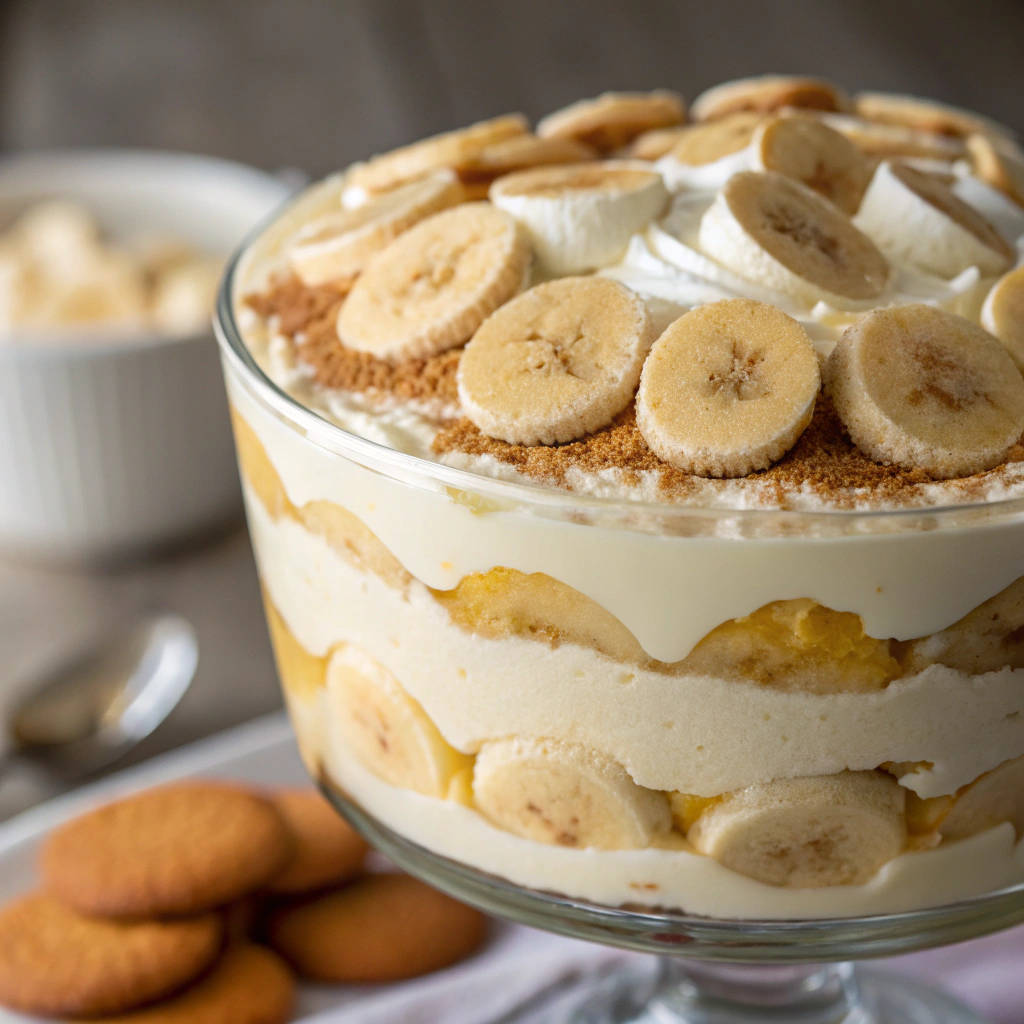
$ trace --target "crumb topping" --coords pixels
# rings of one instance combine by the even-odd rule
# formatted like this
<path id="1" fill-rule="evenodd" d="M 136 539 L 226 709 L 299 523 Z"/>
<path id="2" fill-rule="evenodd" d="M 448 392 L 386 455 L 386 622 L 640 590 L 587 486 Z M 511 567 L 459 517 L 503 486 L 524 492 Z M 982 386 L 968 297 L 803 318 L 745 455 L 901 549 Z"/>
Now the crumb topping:
<path id="1" fill-rule="evenodd" d="M 628 407 L 607 426 L 577 441 L 556 445 L 517 445 L 489 438 L 460 413 L 456 380 L 462 348 L 428 358 L 412 358 L 393 363 L 342 346 L 336 331 L 337 314 L 350 288 L 343 285 L 306 286 L 295 275 L 273 279 L 264 292 L 247 296 L 244 302 L 293 345 L 296 358 L 311 369 L 315 382 L 327 389 L 363 394 L 384 407 L 407 402 L 432 420 L 438 429 L 431 446 L 434 456 L 488 457 L 535 481 L 572 490 L 573 480 L 611 471 L 622 486 L 635 487 L 652 483 L 661 501 L 680 502 L 721 489 L 743 485 L 754 504 L 783 509 L 796 507 L 798 496 L 813 496 L 834 509 L 853 509 L 871 505 L 902 507 L 921 505 L 926 486 L 939 484 L 960 502 L 982 501 L 1000 479 L 1018 484 L 1024 473 L 1024 437 L 1011 449 L 1003 463 L 995 469 L 964 478 L 936 480 L 926 472 L 873 462 L 851 442 L 828 398 L 819 394 L 811 423 L 786 455 L 767 469 L 736 480 L 716 480 L 689 474 L 663 463 L 648 446 L 637 427 L 634 406 Z"/>
<path id="2" fill-rule="evenodd" d="M 380 400 L 387 398 L 416 403 L 435 410 L 442 419 L 458 405 L 456 377 L 461 350 L 453 350 L 427 358 L 412 358 L 393 363 L 386 362 L 369 353 L 360 352 L 344 347 L 338 339 L 336 325 L 339 311 L 349 288 L 330 285 L 310 287 L 294 276 L 273 280 L 266 292 L 247 296 L 245 302 L 263 318 L 276 317 L 276 330 L 293 344 L 297 358 L 313 371 L 314 380 L 325 388 L 361 393 Z"/>
<path id="3" fill-rule="evenodd" d="M 465 418 L 441 428 L 432 445 L 435 455 L 458 453 L 473 456 L 488 456 L 537 481 L 567 487 L 571 472 L 594 473 L 611 469 L 619 471 L 625 484 L 637 486 L 645 473 L 657 474 L 657 489 L 667 501 L 681 501 L 712 485 L 728 486 L 728 481 L 712 481 L 680 471 L 661 462 L 646 444 L 636 424 L 633 407 L 618 415 L 611 425 L 580 440 L 557 446 L 527 446 L 510 444 L 487 437 Z M 853 509 L 866 495 L 890 505 L 906 504 L 919 497 L 922 486 L 934 482 L 927 472 L 873 462 L 851 443 L 827 397 L 820 396 L 811 423 L 788 454 L 771 467 L 743 478 L 763 502 L 782 509 L 790 507 L 795 492 L 815 494 L 834 508 Z M 994 478 L 1024 460 L 1024 438 L 1011 449 L 1004 464 L 991 471 L 956 480 L 942 480 L 943 485 L 955 487 L 965 502 L 981 497 Z"/>

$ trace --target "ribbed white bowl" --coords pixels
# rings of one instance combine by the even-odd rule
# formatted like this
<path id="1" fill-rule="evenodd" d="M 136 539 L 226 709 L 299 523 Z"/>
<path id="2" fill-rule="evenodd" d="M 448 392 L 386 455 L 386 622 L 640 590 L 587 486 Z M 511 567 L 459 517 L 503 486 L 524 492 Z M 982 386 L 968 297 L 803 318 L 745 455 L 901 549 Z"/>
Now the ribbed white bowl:
<path id="1" fill-rule="evenodd" d="M 170 339 L 156 337 L 16 339 L 0 341 L 0 546 L 15 554 L 56 559 L 100 560 L 155 548 L 227 521 L 241 506 L 225 396 L 212 332 L 190 338 Z M 0 227 L 38 199 L 60 197 L 82 201 L 112 234 L 148 232 L 175 237 L 207 251 L 228 253 L 259 220 L 286 198 L 290 189 L 274 176 L 223 161 L 180 154 L 119 151 L 33 153 L 0 161 Z"/>

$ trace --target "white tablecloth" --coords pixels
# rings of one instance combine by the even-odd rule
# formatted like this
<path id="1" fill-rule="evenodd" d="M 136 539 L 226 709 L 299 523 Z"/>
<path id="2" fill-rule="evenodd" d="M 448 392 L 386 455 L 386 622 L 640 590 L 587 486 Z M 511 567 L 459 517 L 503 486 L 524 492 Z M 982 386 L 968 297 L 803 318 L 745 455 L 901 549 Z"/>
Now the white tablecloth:
<path id="1" fill-rule="evenodd" d="M 337 989 L 309 992 L 300 1007 L 304 1024 L 483 1024 L 498 1024 L 509 1018 L 539 1024 L 557 1021 L 580 997 L 577 982 L 588 974 L 602 975 L 609 967 L 628 962 L 655 965 L 652 958 L 567 939 L 517 926 L 498 926 L 496 938 L 482 954 L 452 969 L 419 980 L 384 988 L 350 989 L 340 1000 Z M 959 945 L 876 962 L 873 966 L 904 974 L 943 989 L 960 999 L 993 1024 L 1024 1024 L 1024 928 L 1017 929 Z"/>

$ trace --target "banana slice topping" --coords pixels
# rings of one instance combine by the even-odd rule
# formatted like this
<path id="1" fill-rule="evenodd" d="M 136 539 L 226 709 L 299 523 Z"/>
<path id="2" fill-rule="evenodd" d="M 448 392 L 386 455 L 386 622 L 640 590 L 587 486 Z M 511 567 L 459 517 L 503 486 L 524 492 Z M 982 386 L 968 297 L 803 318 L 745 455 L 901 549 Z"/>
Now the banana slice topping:
<path id="1" fill-rule="evenodd" d="M 1023 375 L 1024 373 L 1024 265 L 1011 271 L 998 281 L 987 296 L 981 310 L 981 325 L 1001 341 Z"/>
<path id="2" fill-rule="evenodd" d="M 625 250 L 631 236 L 660 215 L 668 204 L 668 194 L 660 175 L 643 161 L 608 161 L 595 163 L 536 168 L 499 178 L 489 190 L 492 203 L 515 218 L 528 233 L 541 267 L 552 276 L 583 273 L 616 262 Z"/>
<path id="3" fill-rule="evenodd" d="M 857 227 L 872 238 L 881 249 L 895 259 L 902 259 L 922 269 L 945 278 L 952 278 L 968 267 L 977 266 L 982 274 L 998 274 L 1009 268 L 1014 250 L 979 213 L 956 196 L 949 187 L 935 177 L 902 163 L 885 161 L 877 168 L 854 220 Z"/>
<path id="4" fill-rule="evenodd" d="M 288 250 L 288 260 L 296 275 L 308 286 L 351 280 L 360 273 L 371 258 L 383 249 L 400 234 L 428 216 L 461 201 L 463 193 L 453 172 L 442 170 L 432 175 L 372 198 L 357 208 L 326 214 L 307 223 L 295 236 Z"/>
<path id="5" fill-rule="evenodd" d="M 762 75 L 722 83 L 707 90 L 695 99 L 691 107 L 691 118 L 696 121 L 711 121 L 737 112 L 752 111 L 759 113 L 770 113 L 786 106 L 827 111 L 846 110 L 849 106 L 849 100 L 845 92 L 836 85 L 820 79 L 800 76 Z"/>
<path id="6" fill-rule="evenodd" d="M 846 771 L 833 775 L 777 780 L 730 793 L 708 806 L 686 833 L 689 841 L 700 852 L 742 874 L 771 885 L 809 888 L 836 885 L 858 885 L 869 881 L 885 863 L 902 853 L 906 842 L 905 793 L 894 779 L 883 772 Z"/>
<path id="7" fill-rule="evenodd" d="M 981 134 L 976 134 L 967 138 L 967 148 L 974 173 L 983 181 L 1002 192 L 1018 204 L 1024 207 L 1024 153 L 1015 143 Z"/>
<path id="8" fill-rule="evenodd" d="M 473 124 L 467 127 L 433 136 L 375 157 L 365 163 L 354 166 L 345 178 L 346 190 L 363 195 L 388 190 L 442 168 L 457 169 L 465 163 L 471 161 L 489 146 L 502 140 L 529 132 L 529 123 L 522 114 L 509 114 Z"/>
<path id="9" fill-rule="evenodd" d="M 791 295 L 811 306 L 822 300 L 842 310 L 868 304 L 883 292 L 889 277 L 889 263 L 872 241 L 854 226 L 845 215 L 811 189 L 776 172 L 747 171 L 732 176 L 701 219 L 698 242 L 705 253 L 744 278 Z"/>
<path id="10" fill-rule="evenodd" d="M 752 141 L 754 169 L 777 172 L 801 182 L 831 201 L 849 216 L 855 213 L 871 178 L 869 165 L 860 150 L 847 138 L 824 124 L 808 118 L 786 117 L 767 120 L 757 127 Z"/>
<path id="11" fill-rule="evenodd" d="M 543 138 L 530 134 L 521 134 L 493 143 L 482 150 L 474 157 L 461 164 L 458 170 L 459 179 L 468 186 L 484 185 L 488 186 L 499 177 L 518 171 L 538 166 L 581 163 L 596 159 L 596 152 L 586 145 L 571 138 L 554 137 Z"/>
<path id="12" fill-rule="evenodd" d="M 344 346 L 390 360 L 434 355 L 465 343 L 487 316 L 519 290 L 529 267 L 530 249 L 512 217 L 487 203 L 469 203 L 435 214 L 406 232 L 370 261 L 338 312 L 337 335 Z"/>
<path id="13" fill-rule="evenodd" d="M 591 146 L 602 153 L 622 148 L 644 132 L 682 124 L 687 116 L 682 96 L 666 90 L 655 90 L 649 93 L 637 92 L 609 92 L 592 99 L 580 100 L 543 118 L 537 125 L 537 134 L 543 138 L 568 138 Z"/>
<path id="14" fill-rule="evenodd" d="M 979 133 L 1012 139 L 1014 134 L 1010 129 L 983 115 L 928 99 L 898 94 L 874 92 L 862 92 L 853 97 L 855 113 L 868 120 L 893 125 L 903 126 L 932 133 L 956 137 Z"/>
<path id="15" fill-rule="evenodd" d="M 337 732 L 333 740 L 352 752 L 363 765 L 389 784 L 430 796 L 445 798 L 454 777 L 472 767 L 472 758 L 457 751 L 446 742 L 423 710 L 385 666 L 357 648 L 344 643 L 333 653 L 327 667 L 327 701 L 329 713 L 328 729 Z"/>
<path id="16" fill-rule="evenodd" d="M 568 442 L 606 425 L 630 402 L 639 380 L 641 367 L 655 336 L 645 302 L 624 285 L 602 277 L 561 278 L 537 286 L 508 303 L 486 320 L 464 350 L 458 373 L 459 398 L 466 416 L 486 435 L 512 443 L 530 445 Z"/>
<path id="17" fill-rule="evenodd" d="M 764 119 L 762 115 L 754 113 L 737 113 L 710 123 L 693 125 L 682 130 L 680 137 L 671 152 L 677 162 L 690 166 L 705 166 L 744 149 L 749 145 L 758 126 Z"/>
<path id="18" fill-rule="evenodd" d="M 540 842 L 578 848 L 617 849 L 642 848 L 670 828 L 670 814 L 666 795 L 637 786 L 619 763 L 596 751 L 559 741 L 516 738 L 485 742 L 477 755 L 473 777 L 473 792 L 476 808 L 495 825 L 521 837 Z"/>
<path id="19" fill-rule="evenodd" d="M 745 299 L 728 299 L 700 307 L 677 319 L 656 342 L 643 368 L 636 405 L 638 427 L 650 447 L 662 460 L 686 472 L 715 477 L 737 477 L 765 468 L 791 448 L 811 419 L 820 384 L 817 358 L 810 338 L 795 320 L 771 305 Z"/>
<path id="20" fill-rule="evenodd" d="M 938 479 L 971 475 L 997 466 L 1024 431 L 1024 381 L 1005 348 L 984 329 L 954 314 L 925 305 L 907 305 L 873 311 L 848 328 L 829 357 L 824 372 L 825 388 L 853 442 L 872 460 L 923 470 Z"/>
<path id="21" fill-rule="evenodd" d="M 812 116 L 854 142 L 863 153 L 869 157 L 886 158 L 894 157 L 923 159 L 941 162 L 949 166 L 953 161 L 963 158 L 966 153 L 965 142 L 959 138 L 898 124 L 881 123 L 846 114 L 818 113 L 810 114 L 803 112 L 803 116 Z"/>
<path id="22" fill-rule="evenodd" d="M 622 155 L 629 158 L 653 162 L 667 155 L 688 131 L 686 126 L 676 126 L 671 128 L 655 129 L 645 132 L 639 136 L 624 150 Z"/>
<path id="23" fill-rule="evenodd" d="M 671 191 L 717 189 L 723 186 L 733 174 L 752 167 L 752 154 L 749 147 L 755 131 L 764 118 L 757 113 L 738 113 L 710 122 L 688 126 L 683 130 L 670 152 L 658 161 L 657 166 Z"/>

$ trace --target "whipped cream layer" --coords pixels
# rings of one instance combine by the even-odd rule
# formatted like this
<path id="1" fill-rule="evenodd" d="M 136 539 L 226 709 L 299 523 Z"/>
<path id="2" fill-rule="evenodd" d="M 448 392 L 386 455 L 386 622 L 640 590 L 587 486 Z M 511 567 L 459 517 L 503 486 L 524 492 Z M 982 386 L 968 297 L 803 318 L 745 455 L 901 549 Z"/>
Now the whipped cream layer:
<path id="1" fill-rule="evenodd" d="M 681 839 L 672 848 L 608 851 L 560 847 L 525 840 L 495 828 L 473 810 L 455 802 L 438 800 L 391 786 L 374 776 L 348 753 L 345 743 L 333 737 L 320 701 L 311 701 L 292 712 L 310 759 L 318 757 L 329 778 L 385 826 L 433 852 L 506 879 L 518 885 L 612 906 L 628 904 L 686 910 L 689 914 L 728 919 L 817 919 L 894 913 L 958 902 L 1024 881 L 1024 843 L 1017 843 L 1012 825 L 1005 823 L 971 837 L 930 851 L 903 854 L 890 861 L 865 885 L 802 889 L 774 887 L 735 873 L 711 858 L 690 852 Z"/>
<path id="2" fill-rule="evenodd" d="M 622 764 L 637 783 L 648 788 L 711 796 L 774 779 L 874 768 L 887 761 L 930 761 L 933 768 L 903 776 L 902 784 L 924 797 L 950 794 L 991 768 L 1024 752 L 1024 670 L 1004 670 L 975 678 L 939 665 L 873 693 L 823 695 L 785 692 L 750 683 L 702 676 L 670 676 L 619 662 L 589 648 L 567 642 L 554 648 L 540 641 L 512 636 L 500 639 L 482 638 L 457 626 L 425 587 L 414 581 L 405 593 L 352 566 L 326 542 L 289 517 L 273 521 L 257 497 L 247 488 L 249 523 L 265 589 L 295 638 L 311 655 L 326 656 L 339 643 L 352 643 L 385 665 L 420 704 L 450 744 L 465 753 L 476 753 L 484 742 L 512 735 L 565 740 L 604 752 Z"/>

